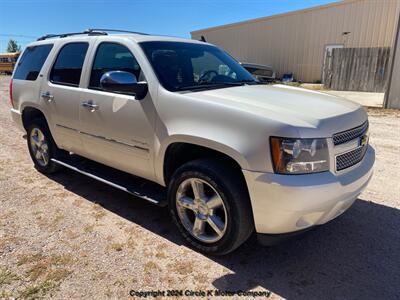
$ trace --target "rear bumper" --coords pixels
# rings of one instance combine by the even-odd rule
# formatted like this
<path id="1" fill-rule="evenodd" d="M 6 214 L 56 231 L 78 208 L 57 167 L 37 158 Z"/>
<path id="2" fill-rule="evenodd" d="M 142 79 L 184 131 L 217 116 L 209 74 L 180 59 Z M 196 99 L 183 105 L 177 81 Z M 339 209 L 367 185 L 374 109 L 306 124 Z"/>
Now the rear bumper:
<path id="1" fill-rule="evenodd" d="M 243 171 L 249 191 L 252 206 L 255 225 L 257 233 L 276 234 L 292 233 L 325 223 L 337 217 L 349 208 L 367 185 L 372 176 L 375 157 L 374 149 L 369 146 L 362 162 L 356 167 L 340 175 L 327 172 L 304 175 L 284 175 Z"/>
<path id="2" fill-rule="evenodd" d="M 23 133 L 26 133 L 26 131 L 23 125 L 22 119 L 22 115 L 21 112 L 13 108 L 11 110 L 11 117 L 13 121 L 17 126 Z"/>

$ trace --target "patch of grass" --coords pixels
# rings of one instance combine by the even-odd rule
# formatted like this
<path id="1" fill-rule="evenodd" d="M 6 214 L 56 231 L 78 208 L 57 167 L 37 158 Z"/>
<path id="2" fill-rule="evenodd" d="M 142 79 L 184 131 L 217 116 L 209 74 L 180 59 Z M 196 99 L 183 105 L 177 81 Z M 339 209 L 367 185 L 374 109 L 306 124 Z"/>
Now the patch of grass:
<path id="1" fill-rule="evenodd" d="M 152 272 L 153 271 L 160 270 L 159 266 L 154 262 L 152 261 L 147 262 L 144 266 L 144 272 L 148 274 Z"/>
<path id="2" fill-rule="evenodd" d="M 64 268 L 60 268 L 51 271 L 47 274 L 45 280 L 48 281 L 52 281 L 57 282 L 61 281 L 69 276 L 69 275 L 73 272 Z"/>
<path id="3" fill-rule="evenodd" d="M 193 272 L 194 268 L 194 263 L 191 261 L 180 261 L 174 264 L 169 264 L 170 268 L 176 272 L 181 275 L 187 275 Z"/>
<path id="4" fill-rule="evenodd" d="M 295 82 L 290 82 L 282 83 L 289 86 L 297 87 L 300 87 L 301 85 L 301 83 L 297 82 L 293 81 Z"/>
<path id="5" fill-rule="evenodd" d="M 117 251 L 121 251 L 123 250 L 123 246 L 125 246 L 121 243 L 112 243 L 111 245 L 110 243 L 110 248 L 113 250 Z"/>
<path id="6" fill-rule="evenodd" d="M 131 249 L 135 249 L 135 248 L 137 244 L 134 239 L 130 237 L 126 243 L 126 246 Z"/>
<path id="7" fill-rule="evenodd" d="M 2 249 L 11 245 L 15 245 L 19 242 L 23 240 L 22 238 L 14 236 L 7 236 L 3 238 L 0 238 L 0 249 Z"/>
<path id="8" fill-rule="evenodd" d="M 207 282 L 208 281 L 208 277 L 204 274 L 198 274 L 194 276 L 195 281 L 198 283 L 203 284 Z"/>
<path id="9" fill-rule="evenodd" d="M 4 285 L 9 284 L 13 281 L 18 279 L 18 276 L 10 271 L 11 270 L 1 268 L 0 271 L 0 286 Z"/>
<path id="10" fill-rule="evenodd" d="M 33 263 L 41 261 L 44 257 L 42 252 L 37 252 L 39 253 L 30 254 L 26 254 L 19 256 L 17 263 L 17 266 L 20 266 L 26 264 Z"/>
<path id="11" fill-rule="evenodd" d="M 49 263 L 52 265 L 59 266 L 63 265 L 61 266 L 69 265 L 73 263 L 73 257 L 69 254 L 64 254 L 60 255 L 52 255 L 50 258 Z"/>
<path id="12" fill-rule="evenodd" d="M 47 227 L 49 223 L 48 224 L 48 220 L 39 215 L 39 216 L 36 217 L 36 222 L 37 224 L 40 228 Z"/>
<path id="13" fill-rule="evenodd" d="M 80 207 L 81 207 L 82 203 L 83 205 L 83 200 L 81 199 L 75 199 L 72 204 L 75 206 Z"/>
<path id="14" fill-rule="evenodd" d="M 32 282 L 33 281 L 34 281 L 38 279 L 38 278 L 46 273 L 49 267 L 47 263 L 45 262 L 38 262 L 27 271 L 26 274 Z"/>
<path id="15" fill-rule="evenodd" d="M 58 281 L 64 278 L 64 275 L 69 276 L 69 271 L 59 268 L 62 267 L 73 264 L 73 257 L 68 254 L 57 254 L 46 257 L 41 253 L 35 253 L 37 254 L 21 256 L 16 265 L 31 264 L 31 267 L 26 271 L 26 275 L 28 276 L 31 281 L 35 281 L 39 278 L 46 276 L 47 280 Z"/>
<path id="16" fill-rule="evenodd" d="M 167 246 L 167 244 L 166 243 L 162 243 L 158 245 L 157 244 L 156 250 L 156 254 L 154 255 L 158 258 L 166 258 L 167 256 L 165 252 L 165 250 Z"/>
<path id="17" fill-rule="evenodd" d="M 4 290 L 0 291 L 0 299 L 9 299 L 11 298 L 11 294 L 8 292 Z"/>
<path id="18" fill-rule="evenodd" d="M 106 215 L 106 211 L 98 204 L 96 202 L 93 207 L 94 211 L 93 216 L 95 217 L 96 221 L 97 221 L 102 218 Z"/>
<path id="19" fill-rule="evenodd" d="M 97 272 L 93 274 L 91 278 L 91 280 L 96 281 L 100 281 L 104 279 L 105 279 L 106 275 L 107 277 L 107 272 Z"/>
<path id="20" fill-rule="evenodd" d="M 52 221 L 52 225 L 54 226 L 58 225 L 59 222 L 64 219 L 64 215 L 60 213 L 58 213 Z"/>
<path id="21" fill-rule="evenodd" d="M 39 202 L 42 202 L 44 198 L 45 200 L 46 196 L 45 194 L 40 194 L 38 195 L 34 195 L 31 201 L 31 204 L 35 204 Z"/>
<path id="22" fill-rule="evenodd" d="M 51 291 L 57 288 L 57 284 L 51 281 L 44 281 L 36 285 L 30 286 L 22 290 L 18 291 L 18 298 L 26 299 L 31 300 L 41 298 L 43 297 Z"/>
<path id="23" fill-rule="evenodd" d="M 85 233 L 90 233 L 94 231 L 94 226 L 96 225 L 92 224 L 88 225 L 90 224 L 86 225 L 83 229 Z"/>
<path id="24" fill-rule="evenodd" d="M 78 232 L 76 232 L 70 229 L 68 229 L 65 233 L 68 239 L 71 240 L 78 238 L 80 235 L 80 233 Z"/>

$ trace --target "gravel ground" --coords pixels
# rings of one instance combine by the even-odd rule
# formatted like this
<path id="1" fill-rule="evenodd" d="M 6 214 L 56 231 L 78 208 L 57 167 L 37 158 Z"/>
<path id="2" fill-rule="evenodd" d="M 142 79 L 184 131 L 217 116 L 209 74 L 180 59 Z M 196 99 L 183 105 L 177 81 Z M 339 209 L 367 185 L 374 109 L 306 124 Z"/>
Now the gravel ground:
<path id="1" fill-rule="evenodd" d="M 26 142 L 10 119 L 8 97 L 8 77 L 0 77 L 0 298 L 18 297 L 22 298 L 51 297 L 62 299 L 85 298 L 131 298 L 128 291 L 173 290 L 245 290 L 272 291 L 271 298 L 304 299 L 400 299 L 400 173 L 400 111 L 370 109 L 371 144 L 376 148 L 375 174 L 369 186 L 350 210 L 337 219 L 295 241 L 271 248 L 262 248 L 252 239 L 237 251 L 225 257 L 206 257 L 186 247 L 171 223 L 166 210 L 159 208 L 71 171 L 66 171 L 53 176 L 44 176 L 34 169 L 26 148 Z"/>

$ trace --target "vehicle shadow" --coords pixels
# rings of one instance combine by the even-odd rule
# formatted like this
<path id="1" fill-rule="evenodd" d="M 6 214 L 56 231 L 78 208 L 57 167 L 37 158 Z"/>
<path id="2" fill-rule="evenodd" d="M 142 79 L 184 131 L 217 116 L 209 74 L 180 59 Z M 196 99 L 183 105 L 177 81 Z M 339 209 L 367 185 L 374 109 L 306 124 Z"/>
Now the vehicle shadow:
<path id="1" fill-rule="evenodd" d="M 238 290 L 246 291 L 258 287 L 262 287 L 287 299 L 370 299 L 374 298 L 391 299 L 400 299 L 400 210 L 390 207 L 358 199 L 351 209 L 339 218 L 306 234 L 300 238 L 274 247 L 266 248 L 258 245 L 254 237 L 234 253 L 221 257 L 208 257 L 234 272 L 216 279 L 211 283 L 216 289 L 233 291 Z M 61 184 L 68 190 L 102 206 L 106 209 L 175 243 L 181 245 L 183 242 L 169 218 L 167 209 L 160 208 L 72 171 L 67 170 L 48 177 Z"/>

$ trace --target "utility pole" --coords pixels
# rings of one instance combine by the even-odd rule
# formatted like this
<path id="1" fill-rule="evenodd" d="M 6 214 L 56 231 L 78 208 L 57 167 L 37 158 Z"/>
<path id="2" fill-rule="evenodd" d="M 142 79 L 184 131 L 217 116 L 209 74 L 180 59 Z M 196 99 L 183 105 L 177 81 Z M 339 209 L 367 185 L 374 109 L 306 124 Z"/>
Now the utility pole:
<path id="1" fill-rule="evenodd" d="M 390 71 L 387 89 L 385 94 L 384 103 L 384 108 L 395 108 L 400 109 L 400 12 L 399 14 L 397 22 L 397 27 L 395 40 L 391 52 L 392 54 Z"/>

